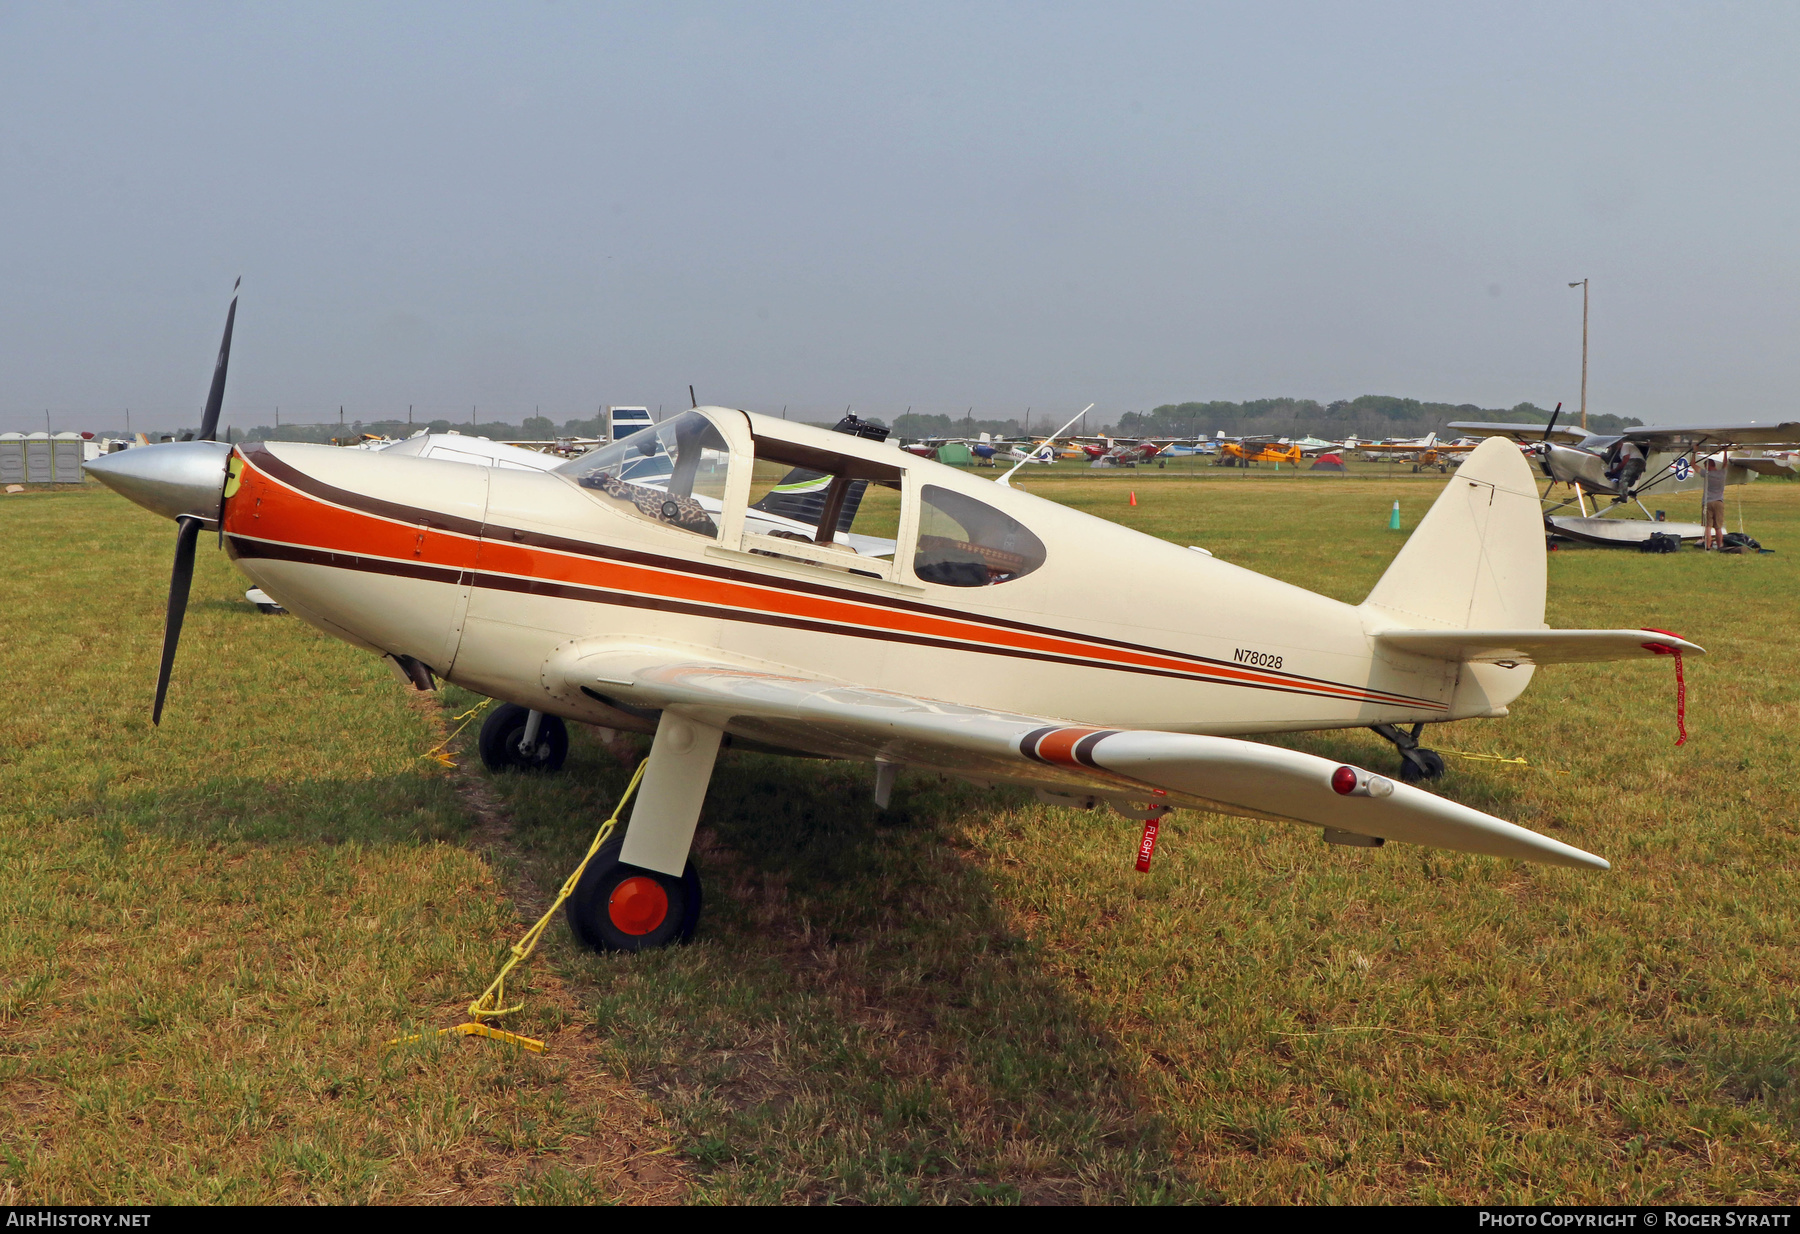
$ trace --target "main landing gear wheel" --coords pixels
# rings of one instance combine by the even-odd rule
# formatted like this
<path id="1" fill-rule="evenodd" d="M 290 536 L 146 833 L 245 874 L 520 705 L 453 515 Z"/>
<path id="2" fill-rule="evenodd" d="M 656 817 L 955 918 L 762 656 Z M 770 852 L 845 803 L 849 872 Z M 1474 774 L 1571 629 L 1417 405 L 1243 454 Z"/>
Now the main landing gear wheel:
<path id="1" fill-rule="evenodd" d="M 1447 770 L 1444 760 L 1438 752 L 1420 746 L 1418 741 L 1424 725 L 1420 722 L 1414 724 L 1409 733 L 1390 723 L 1372 725 L 1370 729 L 1394 745 L 1401 758 L 1400 777 L 1405 783 L 1440 780 Z"/>
<path id="2" fill-rule="evenodd" d="M 700 880 L 690 859 L 680 879 L 619 861 L 623 840 L 612 840 L 594 855 L 565 905 L 566 919 L 579 942 L 595 951 L 634 952 L 687 943 L 692 939 L 701 913 L 703 896 Z"/>
<path id="3" fill-rule="evenodd" d="M 561 769 L 567 756 L 569 742 L 567 729 L 563 720 L 553 715 L 542 715 L 533 744 L 529 750 L 520 748 L 528 728 L 530 710 L 514 704 L 503 704 L 495 709 L 482 726 L 478 746 L 481 759 L 488 770 L 496 773 L 508 769 L 524 771 L 555 772 Z"/>

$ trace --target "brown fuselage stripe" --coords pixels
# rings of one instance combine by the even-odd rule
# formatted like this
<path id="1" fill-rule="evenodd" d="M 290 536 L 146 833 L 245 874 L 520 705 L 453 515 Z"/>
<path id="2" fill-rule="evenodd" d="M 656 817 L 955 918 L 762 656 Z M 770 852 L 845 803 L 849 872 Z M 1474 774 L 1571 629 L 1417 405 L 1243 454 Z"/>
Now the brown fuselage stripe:
<path id="1" fill-rule="evenodd" d="M 280 460 L 260 442 L 245 447 L 257 453 L 256 463 L 284 484 L 325 501 L 435 530 L 446 530 L 497 545 L 516 544 L 590 559 L 616 561 L 649 569 L 734 582 L 797 595 L 813 595 L 883 611 L 904 612 L 1064 640 L 1071 640 L 1223 670 L 1226 679 L 1238 684 L 1272 686 L 1294 693 L 1294 687 L 1315 686 L 1315 691 L 1368 701 L 1442 709 L 1435 701 L 1297 674 L 1245 669 L 1224 660 L 1093 635 L 1078 634 L 999 617 L 971 615 L 961 611 L 798 580 L 780 579 L 759 573 L 598 544 L 494 524 L 477 524 L 470 520 L 392 503 L 328 485 Z"/>
<path id="2" fill-rule="evenodd" d="M 966 638 L 947 638 L 836 619 L 815 620 L 722 602 L 695 602 L 590 584 L 400 560 L 385 553 L 354 554 L 318 548 L 277 551 L 277 541 L 243 537 L 245 521 L 235 509 L 227 513 L 228 532 L 243 542 L 243 555 L 282 556 L 322 565 L 465 583 L 486 588 L 626 605 L 922 645 L 1268 690 L 1442 710 L 1442 703 L 1298 675 L 1247 671 L 1216 659 L 966 613 L 827 586 L 506 528 L 392 503 L 330 486 L 297 470 L 257 444 L 244 451 L 252 463 L 285 489 L 387 521 L 376 529 L 390 533 L 419 529 L 413 555 L 420 556 L 429 530 L 435 551 L 455 550 L 455 541 L 442 542 L 441 533 L 470 537 L 462 556 L 472 559 L 484 546 L 499 556 L 531 548 L 684 576 L 716 579 L 763 592 L 809 594 L 874 613 L 910 611 L 972 631 Z M 1058 642 L 1091 645 L 1091 655 L 1078 645 L 1065 652 L 989 643 L 986 627 L 1015 630 Z M 1173 662 L 1169 669 L 1106 656 L 1107 647 Z"/>
<path id="3" fill-rule="evenodd" d="M 233 559 L 242 558 L 282 560 L 356 571 L 377 573 L 454 585 L 466 585 L 473 579 L 470 572 L 449 568 L 254 540 L 229 533 L 226 538 L 228 555 Z"/>
<path id="4" fill-rule="evenodd" d="M 502 575 L 487 574 L 252 540 L 233 534 L 226 535 L 230 556 L 279 560 L 494 590 L 626 607 L 949 650 L 1161 677 L 1201 684 L 1243 685 L 1179 671 L 1111 662 L 1101 662 L 1011 647 L 968 643 L 877 628 L 864 627 L 688 602 L 662 597 Z M 1318 697 L 1319 692 L 1305 688 L 1252 684 L 1248 688 Z"/>

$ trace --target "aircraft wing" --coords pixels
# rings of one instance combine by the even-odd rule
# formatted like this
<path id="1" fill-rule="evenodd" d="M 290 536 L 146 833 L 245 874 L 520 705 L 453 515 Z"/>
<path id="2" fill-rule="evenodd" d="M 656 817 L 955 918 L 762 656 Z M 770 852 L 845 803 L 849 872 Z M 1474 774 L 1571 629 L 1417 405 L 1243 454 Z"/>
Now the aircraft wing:
<path id="1" fill-rule="evenodd" d="M 1533 423 L 1481 422 L 1452 422 L 1446 427 L 1465 435 L 1486 437 L 1501 436 L 1533 441 L 1542 440 L 1545 434 L 1546 425 Z M 1560 424 L 1550 430 L 1551 436 L 1570 444 L 1578 444 L 1588 438 L 1591 434 L 1574 426 Z"/>
<path id="2" fill-rule="evenodd" d="M 1392 630 L 1374 634 L 1379 646 L 1453 661 L 1539 664 L 1589 662 L 1648 657 L 1675 651 L 1703 656 L 1704 648 L 1665 632 L 1643 629 L 1585 630 L 1511 630 L 1433 629 L 1429 630 Z"/>
<path id="3" fill-rule="evenodd" d="M 1734 425 L 1656 426 L 1630 428 L 1616 434 L 1653 450 L 1668 450 L 1696 446 L 1715 448 L 1726 446 L 1800 446 L 1800 421 L 1775 422 L 1768 421 Z"/>
<path id="4" fill-rule="evenodd" d="M 1122 802 L 1150 802 L 1226 814 L 1293 822 L 1440 848 L 1575 867 L 1609 868 L 1600 857 L 1417 788 L 1321 757 L 1251 741 L 1153 731 L 1109 730 L 817 679 L 783 671 L 707 662 L 669 648 L 607 645 L 563 660 L 553 670 L 569 686 L 615 706 L 668 710 L 751 741 L 791 750 L 933 768 L 976 779 L 1030 784 L 1065 794 Z"/>

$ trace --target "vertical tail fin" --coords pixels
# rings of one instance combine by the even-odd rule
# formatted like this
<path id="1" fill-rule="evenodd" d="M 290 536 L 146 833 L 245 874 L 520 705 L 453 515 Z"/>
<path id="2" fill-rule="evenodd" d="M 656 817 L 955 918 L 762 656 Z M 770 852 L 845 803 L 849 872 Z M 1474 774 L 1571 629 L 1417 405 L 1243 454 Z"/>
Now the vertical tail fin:
<path id="1" fill-rule="evenodd" d="M 1455 628 L 1528 630 L 1544 628 L 1546 588 L 1546 547 L 1542 514 L 1529 466 L 1513 442 L 1495 437 L 1471 451 L 1364 603 L 1402 618 Z"/>

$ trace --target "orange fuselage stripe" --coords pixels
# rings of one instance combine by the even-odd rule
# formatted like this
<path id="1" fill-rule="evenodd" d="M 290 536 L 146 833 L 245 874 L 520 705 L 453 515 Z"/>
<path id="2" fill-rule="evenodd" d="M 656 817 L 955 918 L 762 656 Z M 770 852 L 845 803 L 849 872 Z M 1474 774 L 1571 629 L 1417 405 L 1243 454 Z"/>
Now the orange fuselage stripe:
<path id="1" fill-rule="evenodd" d="M 1439 707 L 1429 700 L 1404 698 L 1335 683 L 1300 679 L 988 625 L 758 585 L 592 557 L 406 523 L 336 505 L 288 486 L 246 460 L 238 491 L 226 504 L 224 519 L 227 533 L 334 552 L 637 594 L 800 619 L 1147 668 L 1230 684 L 1261 686 L 1398 705 Z"/>

